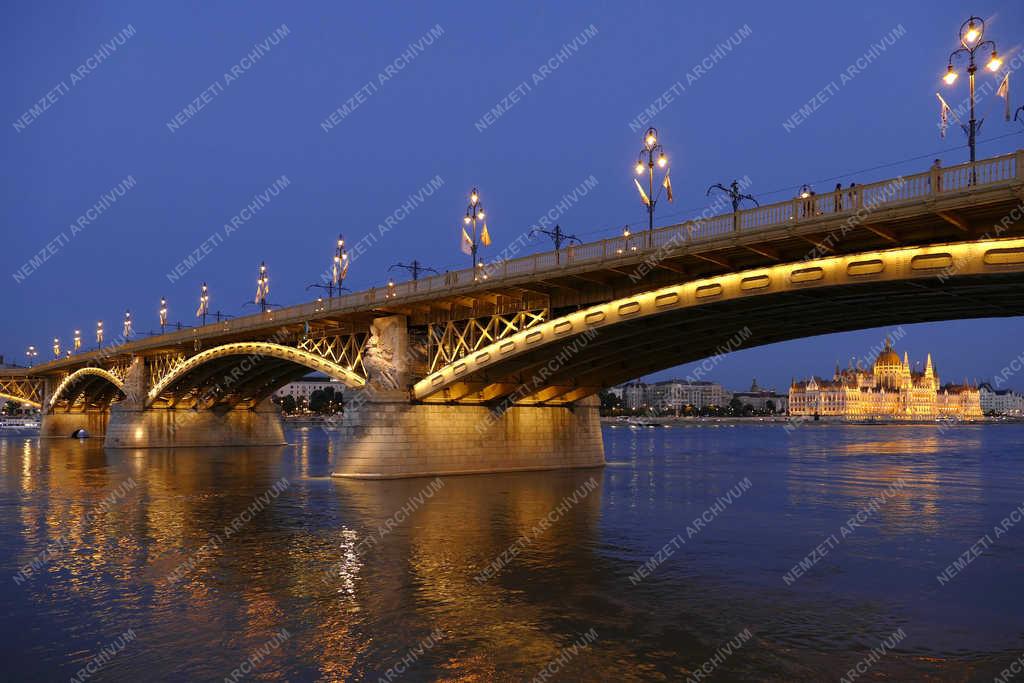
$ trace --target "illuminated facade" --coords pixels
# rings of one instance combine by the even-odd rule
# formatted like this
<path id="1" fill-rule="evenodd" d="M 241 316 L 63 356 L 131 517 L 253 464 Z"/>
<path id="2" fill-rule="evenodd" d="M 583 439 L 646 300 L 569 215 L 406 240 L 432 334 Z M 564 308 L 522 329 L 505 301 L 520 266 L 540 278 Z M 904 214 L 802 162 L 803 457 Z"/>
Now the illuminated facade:
<path id="1" fill-rule="evenodd" d="M 890 344 L 888 339 L 870 371 L 852 367 L 845 370 L 837 368 L 831 380 L 814 377 L 804 382 L 795 382 L 791 384 L 789 407 L 791 416 L 830 416 L 855 419 L 929 420 L 940 418 L 967 419 L 980 419 L 982 415 L 979 388 L 968 385 L 941 385 L 929 353 L 923 373 L 912 371 L 907 355 L 901 360 Z"/>

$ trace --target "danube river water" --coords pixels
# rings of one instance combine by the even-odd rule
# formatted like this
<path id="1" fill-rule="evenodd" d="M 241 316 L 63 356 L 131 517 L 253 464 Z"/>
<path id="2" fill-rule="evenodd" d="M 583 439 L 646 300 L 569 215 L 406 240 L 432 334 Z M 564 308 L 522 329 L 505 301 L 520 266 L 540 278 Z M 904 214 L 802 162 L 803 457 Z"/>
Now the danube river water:
<path id="1" fill-rule="evenodd" d="M 785 681 L 862 680 L 990 681 L 1024 653 L 1024 522 L 1024 426 L 804 426 L 789 434 L 778 424 L 661 428 L 604 428 L 608 465 L 604 469 L 371 482 L 329 479 L 334 446 L 323 430 L 311 428 L 289 432 L 293 445 L 279 448 L 198 450 L 103 450 L 99 442 L 0 437 L 0 606 L 3 616 L 1 680 L 404 680 Z"/>

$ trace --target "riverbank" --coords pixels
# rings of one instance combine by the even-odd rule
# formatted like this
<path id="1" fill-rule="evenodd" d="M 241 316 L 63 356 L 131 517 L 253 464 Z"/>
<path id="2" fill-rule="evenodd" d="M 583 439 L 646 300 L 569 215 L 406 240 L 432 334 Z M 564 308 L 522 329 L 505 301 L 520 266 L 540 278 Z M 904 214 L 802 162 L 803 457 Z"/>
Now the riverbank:
<path id="1" fill-rule="evenodd" d="M 940 422 L 933 420 L 853 420 L 834 417 L 821 417 L 817 420 L 807 418 L 777 415 L 741 417 L 737 416 L 721 417 L 641 417 L 605 416 L 600 418 L 602 424 L 614 427 L 652 427 L 697 426 L 774 424 L 795 424 L 806 425 L 813 424 L 868 425 L 872 426 L 887 425 L 935 425 L 1002 424 L 1024 424 L 1024 418 L 1008 417 L 988 417 L 971 421 L 954 421 Z"/>

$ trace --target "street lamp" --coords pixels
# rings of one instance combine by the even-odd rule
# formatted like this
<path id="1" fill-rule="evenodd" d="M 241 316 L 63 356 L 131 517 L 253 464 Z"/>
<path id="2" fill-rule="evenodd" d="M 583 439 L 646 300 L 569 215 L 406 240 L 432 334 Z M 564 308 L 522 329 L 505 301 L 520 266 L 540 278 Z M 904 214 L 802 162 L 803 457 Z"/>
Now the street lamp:
<path id="1" fill-rule="evenodd" d="M 54 354 L 55 359 L 59 359 L 61 350 L 60 343 L 59 339 L 55 337 L 53 341 L 53 345 L 52 349 Z"/>
<path id="2" fill-rule="evenodd" d="M 74 332 L 73 343 L 73 347 L 76 352 L 81 348 L 81 337 L 80 330 L 76 329 Z"/>
<path id="3" fill-rule="evenodd" d="M 339 297 L 342 291 L 349 291 L 343 285 L 350 263 L 349 255 L 345 249 L 343 236 L 339 235 L 336 246 L 331 265 L 331 276 L 327 283 L 316 282 L 311 284 L 306 287 L 307 292 L 312 287 L 327 289 L 329 298 L 333 298 L 335 288 L 337 288 Z M 326 273 L 320 278 L 326 281 Z"/>
<path id="4" fill-rule="evenodd" d="M 622 234 L 624 247 L 617 248 L 617 254 L 622 254 L 626 251 L 636 251 L 637 247 L 631 244 L 631 232 L 627 224 L 624 228 Z"/>
<path id="5" fill-rule="evenodd" d="M 986 68 L 995 74 L 1002 65 L 995 43 L 990 40 L 983 40 L 985 27 L 984 19 L 973 16 L 962 24 L 959 31 L 960 47 L 950 54 L 946 73 L 942 79 L 951 87 L 958 78 L 953 62 L 960 57 L 967 57 L 967 71 L 969 78 L 970 119 L 965 131 L 968 136 L 968 144 L 970 151 L 970 160 L 973 165 L 976 158 L 976 135 L 980 126 L 975 117 L 975 75 L 977 68 L 975 53 L 984 48 L 992 50 Z"/>
<path id="6" fill-rule="evenodd" d="M 123 323 L 123 337 L 127 339 L 132 336 L 132 322 L 130 310 L 126 310 Z"/>
<path id="7" fill-rule="evenodd" d="M 159 318 L 161 330 L 162 335 L 164 333 L 167 322 L 167 314 L 168 312 L 166 299 L 162 297 L 160 301 Z"/>
<path id="8" fill-rule="evenodd" d="M 471 255 L 473 266 L 474 280 L 478 279 L 478 267 L 477 254 L 480 244 L 487 246 L 492 242 L 485 221 L 478 237 L 478 221 L 484 221 L 485 215 L 478 190 L 474 187 L 471 191 L 469 201 L 464 219 L 464 225 L 472 227 L 472 236 L 463 229 L 463 252 Z"/>
<path id="9" fill-rule="evenodd" d="M 26 353 L 27 360 L 29 367 L 33 366 L 35 359 L 38 355 L 38 353 L 35 346 L 30 345 L 27 350 Z"/>
<path id="10" fill-rule="evenodd" d="M 101 348 L 103 341 L 104 337 L 103 322 L 98 320 L 96 330 L 96 335 L 97 349 Z"/>
<path id="11" fill-rule="evenodd" d="M 653 188 L 654 182 L 654 168 L 656 163 L 659 168 L 665 169 L 667 165 L 667 158 L 664 148 L 658 141 L 658 134 L 656 128 L 650 127 L 644 135 L 642 148 L 639 153 L 635 169 L 637 175 L 642 176 L 646 171 L 648 175 L 648 193 L 644 194 L 643 190 L 638 181 L 635 180 L 643 201 L 647 207 L 649 216 L 649 231 L 653 231 L 653 224 L 656 201 Z M 669 198 L 671 202 L 671 190 L 667 180 L 664 185 L 669 192 Z"/>

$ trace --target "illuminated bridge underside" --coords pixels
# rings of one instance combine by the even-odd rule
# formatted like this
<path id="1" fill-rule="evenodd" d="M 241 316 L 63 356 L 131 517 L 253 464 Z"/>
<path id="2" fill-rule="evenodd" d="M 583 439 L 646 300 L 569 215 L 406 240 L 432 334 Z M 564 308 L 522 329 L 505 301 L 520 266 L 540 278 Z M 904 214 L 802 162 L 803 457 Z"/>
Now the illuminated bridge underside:
<path id="1" fill-rule="evenodd" d="M 41 408 L 43 397 L 43 389 L 42 380 L 37 378 L 15 377 L 0 377 L 0 398 L 28 405 L 37 408 Z"/>
<path id="2" fill-rule="evenodd" d="M 60 382 L 47 403 L 47 410 L 63 409 L 66 413 L 75 410 L 102 410 L 108 408 L 111 402 L 124 398 L 124 385 L 122 380 L 107 370 L 95 367 L 85 367 L 77 370 L 69 375 Z"/>
<path id="3" fill-rule="evenodd" d="M 568 314 L 488 346 L 424 378 L 413 387 L 414 399 L 426 402 L 559 405 L 574 402 L 601 389 L 652 372 L 713 356 L 717 353 L 815 335 L 905 323 L 1024 315 L 1024 239 L 1011 239 L 886 250 L 772 266 L 660 288 Z"/>
<path id="4" fill-rule="evenodd" d="M 365 385 L 365 379 L 352 370 L 305 350 L 266 342 L 245 342 L 219 346 L 189 357 L 172 368 L 147 394 L 145 406 L 161 408 L 218 408 L 253 407 L 270 396 L 279 388 L 307 374 L 312 370 L 321 372 L 344 383 L 347 387 L 358 388 Z"/>

